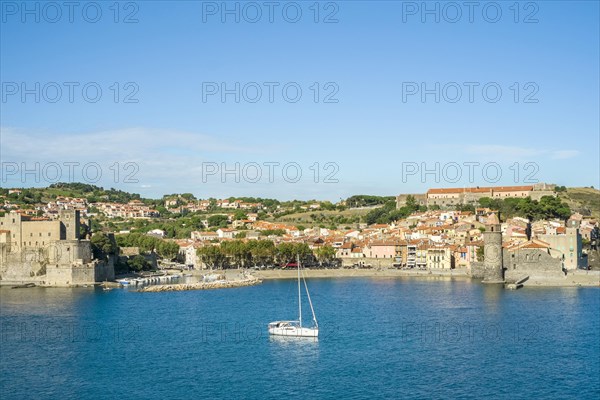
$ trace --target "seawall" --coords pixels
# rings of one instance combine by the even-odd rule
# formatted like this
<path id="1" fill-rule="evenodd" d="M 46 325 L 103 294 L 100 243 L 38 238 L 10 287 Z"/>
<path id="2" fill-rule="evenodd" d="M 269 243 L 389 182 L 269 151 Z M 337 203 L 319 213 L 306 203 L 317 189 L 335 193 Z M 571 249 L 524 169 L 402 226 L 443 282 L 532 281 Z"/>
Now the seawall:
<path id="1" fill-rule="evenodd" d="M 248 278 L 248 279 L 228 281 L 205 282 L 193 283 L 157 285 L 148 286 L 140 289 L 139 292 L 157 292 L 176 291 L 199 290 L 221 289 L 226 288 L 232 288 L 257 285 L 263 282 L 262 280 L 255 278 Z"/>

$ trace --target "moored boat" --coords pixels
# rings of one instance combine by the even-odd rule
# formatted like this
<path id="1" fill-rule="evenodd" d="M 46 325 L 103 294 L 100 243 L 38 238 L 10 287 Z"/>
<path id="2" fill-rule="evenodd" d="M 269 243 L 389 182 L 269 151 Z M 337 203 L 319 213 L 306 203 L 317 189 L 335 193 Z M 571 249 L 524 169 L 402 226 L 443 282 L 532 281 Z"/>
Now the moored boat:
<path id="1" fill-rule="evenodd" d="M 308 289 L 304 275 L 301 276 L 301 270 L 299 258 L 298 259 L 297 265 L 298 273 L 298 300 L 299 316 L 298 320 L 284 320 L 271 322 L 268 326 L 269 335 L 295 337 L 311 337 L 318 338 L 319 330 L 318 324 Z M 312 327 L 302 327 L 302 309 L 301 286 L 301 277 L 303 282 L 312 315 L 313 325 Z"/>
<path id="2" fill-rule="evenodd" d="M 283 336 L 298 337 L 318 337 L 318 327 L 312 328 L 302 327 L 299 321 L 276 321 L 270 323 L 268 327 L 269 333 L 271 335 Z"/>

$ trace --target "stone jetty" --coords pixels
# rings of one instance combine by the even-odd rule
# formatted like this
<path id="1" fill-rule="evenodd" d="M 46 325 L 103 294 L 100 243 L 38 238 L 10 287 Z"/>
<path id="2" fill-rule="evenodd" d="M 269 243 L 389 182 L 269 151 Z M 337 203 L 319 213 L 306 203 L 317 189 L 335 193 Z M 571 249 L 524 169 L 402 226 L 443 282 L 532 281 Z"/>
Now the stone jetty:
<path id="1" fill-rule="evenodd" d="M 226 280 L 210 282 L 187 283 L 177 284 L 154 285 L 141 288 L 138 292 L 158 292 L 175 291 L 198 290 L 204 290 L 228 288 L 232 288 L 256 285 L 262 283 L 262 280 L 250 276 L 249 278 L 237 280 Z"/>

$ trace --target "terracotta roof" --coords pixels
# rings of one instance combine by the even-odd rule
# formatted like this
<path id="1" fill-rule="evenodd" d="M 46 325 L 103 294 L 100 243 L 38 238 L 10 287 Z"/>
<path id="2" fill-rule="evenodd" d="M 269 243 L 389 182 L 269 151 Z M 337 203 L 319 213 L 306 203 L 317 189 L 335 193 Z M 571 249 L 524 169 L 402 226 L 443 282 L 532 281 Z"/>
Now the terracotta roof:
<path id="1" fill-rule="evenodd" d="M 519 247 L 522 248 L 543 248 L 545 249 L 549 247 L 549 246 L 544 245 L 539 243 L 531 242 L 532 243 L 528 243 L 522 246 Z"/>
<path id="2" fill-rule="evenodd" d="M 512 250 L 525 249 L 546 249 L 550 248 L 550 244 L 546 242 L 536 239 L 532 239 L 532 240 L 525 242 L 517 243 L 511 246 L 509 246 L 509 250 L 514 251 Z"/>
<path id="3" fill-rule="evenodd" d="M 533 186 L 502 186 L 498 187 L 493 187 L 492 189 L 497 192 L 519 191 L 531 191 L 533 190 Z"/>

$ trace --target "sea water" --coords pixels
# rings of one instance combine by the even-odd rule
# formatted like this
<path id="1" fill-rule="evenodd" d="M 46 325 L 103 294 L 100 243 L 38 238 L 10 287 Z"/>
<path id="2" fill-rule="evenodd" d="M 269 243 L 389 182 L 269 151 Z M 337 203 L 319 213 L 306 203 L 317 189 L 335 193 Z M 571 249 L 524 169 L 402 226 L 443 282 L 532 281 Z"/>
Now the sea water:
<path id="1" fill-rule="evenodd" d="M 258 286 L 219 290 L 149 293 L 120 289 L 105 292 L 99 288 L 58 288 L 0 289 L 0 397 L 4 399 L 216 399 L 269 399 L 295 397 L 338 399 L 415 398 L 562 398 L 595 399 L 600 398 L 600 290 L 596 288 L 525 288 L 514 292 L 464 279 L 392 278 L 388 279 L 346 278 L 342 279 L 310 279 L 308 283 L 320 328 L 319 340 L 269 337 L 266 324 L 274 320 L 298 318 L 296 280 L 266 281 Z M 303 298 L 304 324 L 311 324 L 310 308 Z"/>

